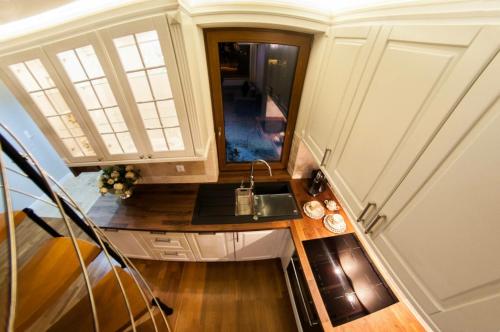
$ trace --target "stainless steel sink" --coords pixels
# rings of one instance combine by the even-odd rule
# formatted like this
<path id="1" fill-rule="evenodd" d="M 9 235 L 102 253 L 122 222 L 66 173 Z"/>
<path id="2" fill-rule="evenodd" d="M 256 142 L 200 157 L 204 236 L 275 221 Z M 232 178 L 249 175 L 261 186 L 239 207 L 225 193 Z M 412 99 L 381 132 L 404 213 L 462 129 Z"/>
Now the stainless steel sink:
<path id="1" fill-rule="evenodd" d="M 253 201 L 253 210 L 254 220 L 263 217 L 272 217 L 279 216 L 294 215 L 298 214 L 298 212 L 293 195 L 289 193 L 285 193 L 281 194 L 269 194 L 255 195 Z"/>

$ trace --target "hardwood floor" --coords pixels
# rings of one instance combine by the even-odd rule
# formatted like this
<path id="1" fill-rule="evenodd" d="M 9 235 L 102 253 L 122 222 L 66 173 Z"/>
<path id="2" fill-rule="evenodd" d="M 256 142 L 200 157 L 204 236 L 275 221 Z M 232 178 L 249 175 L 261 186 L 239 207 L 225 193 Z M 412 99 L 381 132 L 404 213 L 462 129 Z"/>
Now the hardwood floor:
<path id="1" fill-rule="evenodd" d="M 270 332 L 289 332 L 297 331 L 286 285 L 280 262 L 277 258 L 276 260 L 241 262 L 193 263 L 148 261 L 144 260 L 133 260 L 136 266 L 153 288 L 155 294 L 159 296 L 163 301 L 174 308 L 174 315 L 167 317 L 174 332 L 194 331 L 241 332 L 249 331 Z"/>

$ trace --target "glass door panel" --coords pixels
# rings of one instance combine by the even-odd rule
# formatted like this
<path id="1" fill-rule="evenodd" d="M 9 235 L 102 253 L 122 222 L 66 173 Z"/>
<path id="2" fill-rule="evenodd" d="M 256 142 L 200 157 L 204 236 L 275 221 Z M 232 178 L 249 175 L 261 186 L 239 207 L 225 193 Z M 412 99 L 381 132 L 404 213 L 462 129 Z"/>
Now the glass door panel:
<path id="1" fill-rule="evenodd" d="M 40 59 L 34 59 L 10 65 L 9 68 L 36 105 L 39 111 L 45 118 L 55 133 L 69 152 L 71 157 L 90 157 L 97 156 L 89 141 L 64 100 L 58 88 L 56 88 L 54 83 Z"/>
<path id="2" fill-rule="evenodd" d="M 144 32 L 131 34 L 112 39 L 120 59 L 145 129 L 147 133 L 147 137 L 154 152 L 179 151 L 185 150 L 185 144 L 183 139 L 178 116 L 175 106 L 163 54 L 156 29 Z"/>
<path id="3" fill-rule="evenodd" d="M 286 129 L 288 120 L 290 100 L 298 54 L 299 46 L 263 43 L 223 42 L 218 44 L 223 109 L 226 163 L 247 163 L 259 158 L 271 162 L 281 162 Z"/>
<path id="4" fill-rule="evenodd" d="M 119 155 L 137 153 L 137 148 L 134 142 L 115 97 L 98 58 L 92 45 L 87 45 L 81 47 L 57 53 L 57 57 L 61 63 L 68 76 L 73 84 L 80 99 L 91 119 L 107 150 L 110 155 Z"/>

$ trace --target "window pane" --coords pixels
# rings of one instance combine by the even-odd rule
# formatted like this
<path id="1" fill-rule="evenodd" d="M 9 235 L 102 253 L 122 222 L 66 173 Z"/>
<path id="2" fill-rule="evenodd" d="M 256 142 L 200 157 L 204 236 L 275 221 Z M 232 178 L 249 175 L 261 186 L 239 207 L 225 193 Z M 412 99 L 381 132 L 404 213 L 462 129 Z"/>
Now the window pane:
<path id="1" fill-rule="evenodd" d="M 95 152 L 88 141 L 89 140 L 85 137 L 79 137 L 77 138 L 76 139 L 78 144 L 80 148 L 86 156 L 94 156 L 96 155 Z"/>
<path id="2" fill-rule="evenodd" d="M 150 102 L 151 103 L 138 104 L 139 110 L 144 123 L 146 129 L 152 129 L 161 128 L 161 126 L 154 103 Z"/>
<path id="3" fill-rule="evenodd" d="M 101 135 L 104 142 L 110 154 L 119 154 L 123 153 L 123 151 L 114 134 L 105 134 Z"/>
<path id="4" fill-rule="evenodd" d="M 153 99 L 146 76 L 144 71 L 139 71 L 141 72 L 136 72 L 127 74 L 133 94 L 136 101 L 137 102 L 151 101 Z"/>
<path id="5" fill-rule="evenodd" d="M 58 53 L 57 55 L 65 70 L 72 82 L 81 81 L 87 79 L 87 77 L 74 51 L 73 50 L 69 50 L 64 52 Z"/>
<path id="6" fill-rule="evenodd" d="M 128 36 L 117 38 L 113 40 L 118 52 L 121 61 L 125 71 L 137 70 L 143 68 L 143 66 L 133 35 L 128 35 Z"/>
<path id="7" fill-rule="evenodd" d="M 137 150 L 129 132 L 121 132 L 123 133 L 118 133 L 116 134 L 119 141 L 125 153 L 133 153 L 137 152 Z"/>
<path id="8" fill-rule="evenodd" d="M 72 114 L 67 114 L 60 117 L 66 126 L 70 131 L 73 137 L 79 136 L 83 136 L 84 134 L 79 125 Z"/>
<path id="9" fill-rule="evenodd" d="M 152 130 L 147 130 L 148 135 L 153 149 L 155 151 L 168 151 L 168 148 L 163 134 L 161 129 L 154 129 Z"/>
<path id="10" fill-rule="evenodd" d="M 62 140 L 67 149 L 69 150 L 71 155 L 74 157 L 81 157 L 84 155 L 83 154 L 74 138 L 68 138 Z"/>
<path id="11" fill-rule="evenodd" d="M 42 89 L 40 87 L 31 74 L 28 70 L 24 63 L 17 63 L 19 64 L 14 64 L 9 66 L 10 69 L 17 78 L 26 91 L 29 92 L 38 90 Z"/>
<path id="12" fill-rule="evenodd" d="M 112 92 L 108 82 L 107 79 L 103 78 L 104 79 L 92 80 L 92 84 L 94 87 L 96 93 L 101 103 L 102 107 L 109 107 L 117 105 L 117 103 Z"/>
<path id="13" fill-rule="evenodd" d="M 77 54 L 89 78 L 93 78 L 100 77 L 104 76 L 103 70 L 92 46 L 90 45 L 76 49 Z"/>
<path id="14" fill-rule="evenodd" d="M 183 150 L 184 146 L 181 131 L 179 127 L 175 127 L 177 128 L 166 128 L 165 131 L 165 135 L 167 139 L 170 150 Z"/>
<path id="15" fill-rule="evenodd" d="M 30 93 L 30 94 L 33 100 L 45 117 L 46 116 L 52 116 L 57 114 L 43 91 L 38 91 L 40 92 L 36 92 Z"/>
<path id="16" fill-rule="evenodd" d="M 101 108 L 101 107 L 97 98 L 90 84 L 91 83 L 87 81 L 81 83 L 75 84 L 76 89 L 80 97 L 80 98 L 84 105 L 87 110 L 96 109 Z"/>
<path id="17" fill-rule="evenodd" d="M 152 67 L 164 65 L 164 61 L 162 52 L 157 33 L 153 30 L 148 32 L 140 33 L 136 34 L 137 40 L 139 44 L 139 48 L 146 67 Z"/>
<path id="18" fill-rule="evenodd" d="M 93 111 L 89 111 L 89 113 L 93 121 L 96 128 L 99 133 L 112 133 L 113 131 L 109 123 L 104 114 L 103 110 L 95 110 Z"/>
<path id="19" fill-rule="evenodd" d="M 33 59 L 35 60 L 27 61 L 25 62 L 27 66 L 37 81 L 41 86 L 43 89 L 47 89 L 55 86 L 54 83 L 43 65 L 39 59 Z"/>
<path id="20" fill-rule="evenodd" d="M 121 132 L 128 131 L 128 127 L 126 125 L 120 110 L 118 107 L 115 107 L 111 108 L 105 109 L 105 112 L 110 123 L 112 127 L 115 132 Z"/>
<path id="21" fill-rule="evenodd" d="M 56 109 L 57 113 L 62 114 L 70 113 L 70 110 L 59 91 L 57 88 L 53 88 L 55 89 L 46 90 L 45 93 L 51 102 L 54 108 Z"/>
<path id="22" fill-rule="evenodd" d="M 179 123 L 178 118 L 176 113 L 174 101 L 171 98 L 170 100 L 160 101 L 156 103 L 159 111 L 161 122 L 163 127 L 174 127 L 179 126 Z"/>
<path id="23" fill-rule="evenodd" d="M 60 118 L 61 117 L 56 116 L 55 117 L 51 117 L 47 119 L 49 123 L 60 138 L 70 138 L 71 136 L 70 132 L 67 129 Z"/>
<path id="24" fill-rule="evenodd" d="M 151 85 L 153 90 L 153 94 L 156 100 L 161 99 L 165 99 L 172 98 L 172 94 L 169 81 L 168 79 L 167 72 L 165 67 L 156 69 L 148 70 L 148 74 Z"/>

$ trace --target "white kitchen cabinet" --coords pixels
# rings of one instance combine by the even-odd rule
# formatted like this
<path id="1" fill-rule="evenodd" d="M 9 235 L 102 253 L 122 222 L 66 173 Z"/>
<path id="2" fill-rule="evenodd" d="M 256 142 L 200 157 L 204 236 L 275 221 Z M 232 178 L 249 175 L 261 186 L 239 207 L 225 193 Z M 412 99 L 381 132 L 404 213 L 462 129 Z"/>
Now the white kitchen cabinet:
<path id="1" fill-rule="evenodd" d="M 233 233 L 231 232 L 226 233 L 222 232 L 213 233 L 211 232 L 202 232 L 198 233 L 193 233 L 187 235 L 197 261 L 231 261 L 235 260 L 234 253 Z"/>
<path id="2" fill-rule="evenodd" d="M 500 56 L 497 55 L 465 96 L 395 193 L 379 213 L 384 216 L 374 227 L 371 238 L 379 254 L 418 308 L 425 312 L 438 331 L 498 331 L 500 327 L 500 263 L 498 256 L 500 249 L 498 237 L 500 233 L 500 205 L 498 201 L 500 194 L 500 90 L 498 82 L 500 75 Z M 499 41 L 498 35 L 490 41 Z"/>
<path id="3" fill-rule="evenodd" d="M 253 260 L 270 259 L 280 257 L 285 245 L 286 235 L 287 230 L 264 230 L 260 231 L 234 232 L 234 239 L 235 257 L 237 261 Z"/>
<path id="4" fill-rule="evenodd" d="M 333 148 L 329 143 L 333 141 L 332 137 L 338 137 L 357 86 L 376 37 L 379 27 L 361 27 L 333 28 L 331 33 L 333 37 L 326 49 L 327 55 L 322 64 L 322 74 L 318 83 L 308 122 L 304 139 L 311 152 L 318 161 L 328 158 Z"/>
<path id="5" fill-rule="evenodd" d="M 155 259 L 146 248 L 144 244 L 142 243 L 140 233 L 142 232 L 135 231 L 112 229 L 103 229 L 103 231 L 106 236 L 120 251 L 124 255 L 128 257 L 134 258 L 149 259 Z"/>
<path id="6" fill-rule="evenodd" d="M 147 159 L 167 161 L 171 158 L 195 157 L 192 135 L 199 137 L 201 133 L 192 133 L 190 123 L 199 131 L 201 124 L 195 123 L 195 119 L 188 119 L 185 93 L 190 96 L 189 103 L 193 108 L 191 85 L 181 80 L 179 67 L 186 71 L 190 67 L 185 58 L 176 57 L 172 38 L 177 38 L 175 48 L 185 48 L 178 29 L 172 35 L 166 16 L 162 14 L 99 29 L 80 32 L 75 36 L 48 42 L 29 50 L 0 55 L 0 77 L 27 110 L 68 165 L 77 166 L 138 162 Z"/>
<path id="7" fill-rule="evenodd" d="M 335 147 L 325 170 L 345 206 L 353 216 L 359 216 L 364 207 L 370 207 L 364 220 L 369 221 L 374 218 L 374 212 L 382 206 L 409 170 L 481 72 L 485 68 L 500 46 L 499 29 L 495 27 L 461 26 L 384 26 L 380 31 L 351 105 L 341 133 L 330 145 Z"/>

